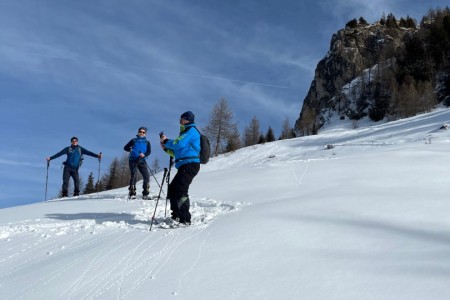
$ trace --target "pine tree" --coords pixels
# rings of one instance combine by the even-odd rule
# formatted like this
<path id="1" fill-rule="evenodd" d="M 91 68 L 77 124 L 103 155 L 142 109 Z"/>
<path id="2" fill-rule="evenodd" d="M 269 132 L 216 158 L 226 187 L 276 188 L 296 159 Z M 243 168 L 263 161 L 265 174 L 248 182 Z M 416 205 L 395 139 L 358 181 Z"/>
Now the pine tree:
<path id="1" fill-rule="evenodd" d="M 391 12 L 387 17 L 386 22 L 386 27 L 391 28 L 399 28 L 397 22 L 397 21 L 395 17 Z"/>
<path id="2" fill-rule="evenodd" d="M 88 179 L 86 184 L 84 188 L 82 193 L 85 194 L 90 194 L 96 192 L 96 187 L 94 185 L 94 176 L 92 171 L 91 171 L 88 177 Z"/>
<path id="3" fill-rule="evenodd" d="M 266 143 L 267 142 L 271 142 L 275 141 L 275 138 L 272 128 L 269 126 L 268 130 L 265 136 Z"/>
<path id="4" fill-rule="evenodd" d="M 258 144 L 263 144 L 267 141 L 266 140 L 263 134 L 261 133 L 258 140 Z"/>
<path id="5" fill-rule="evenodd" d="M 103 185 L 102 182 L 103 181 L 97 181 L 97 183 L 95 185 L 95 191 L 98 192 L 103 191 L 105 190 Z"/>
<path id="6" fill-rule="evenodd" d="M 116 158 L 114 158 L 109 168 L 109 175 L 108 180 L 106 186 L 105 185 L 106 190 L 109 190 L 114 189 L 120 187 L 118 183 L 119 179 L 118 175 L 119 173 L 119 160 Z"/>
<path id="7" fill-rule="evenodd" d="M 359 24 L 361 25 L 365 25 L 363 26 L 369 25 L 367 21 L 361 16 L 359 19 Z"/>
<path id="8" fill-rule="evenodd" d="M 346 28 L 356 28 L 358 24 L 358 22 L 356 18 L 353 19 L 346 23 Z"/>

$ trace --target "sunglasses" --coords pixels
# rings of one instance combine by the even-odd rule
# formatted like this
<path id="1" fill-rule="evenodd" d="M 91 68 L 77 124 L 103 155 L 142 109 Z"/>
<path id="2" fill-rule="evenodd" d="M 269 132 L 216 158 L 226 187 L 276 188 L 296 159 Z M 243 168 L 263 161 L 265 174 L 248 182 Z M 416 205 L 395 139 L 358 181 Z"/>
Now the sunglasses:
<path id="1" fill-rule="evenodd" d="M 139 131 L 139 133 L 141 133 L 145 134 L 147 132 L 143 131 Z"/>
<path id="2" fill-rule="evenodd" d="M 73 142 L 78 142 L 78 140 L 73 140 L 70 142 L 75 143 Z"/>

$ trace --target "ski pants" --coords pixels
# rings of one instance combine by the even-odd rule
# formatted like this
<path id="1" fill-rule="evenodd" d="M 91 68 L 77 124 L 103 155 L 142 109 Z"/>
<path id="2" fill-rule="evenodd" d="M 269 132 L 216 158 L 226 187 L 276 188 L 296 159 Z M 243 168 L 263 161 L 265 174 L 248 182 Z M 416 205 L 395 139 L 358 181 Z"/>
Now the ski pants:
<path id="1" fill-rule="evenodd" d="M 79 177 L 78 168 L 73 168 L 69 166 L 65 165 L 63 171 L 63 177 L 62 192 L 62 196 L 68 196 L 68 189 L 70 177 L 72 177 L 74 182 L 74 196 L 75 196 L 79 195 L 80 191 L 79 186 Z"/>
<path id="2" fill-rule="evenodd" d="M 181 222 L 191 222 L 191 215 L 189 211 L 190 205 L 188 193 L 189 187 L 192 182 L 194 178 L 198 173 L 200 169 L 200 163 L 187 163 L 180 166 L 177 173 L 169 185 L 168 192 L 168 197 L 170 200 L 170 207 L 172 211 L 172 218 L 179 218 Z"/>
<path id="3" fill-rule="evenodd" d="M 130 160 L 129 162 L 130 176 L 131 174 L 130 183 L 130 187 L 134 187 L 136 184 L 136 179 L 137 169 L 142 174 L 143 178 L 143 194 L 148 196 L 149 192 L 149 178 L 150 176 L 145 159 L 140 159 L 138 160 Z"/>

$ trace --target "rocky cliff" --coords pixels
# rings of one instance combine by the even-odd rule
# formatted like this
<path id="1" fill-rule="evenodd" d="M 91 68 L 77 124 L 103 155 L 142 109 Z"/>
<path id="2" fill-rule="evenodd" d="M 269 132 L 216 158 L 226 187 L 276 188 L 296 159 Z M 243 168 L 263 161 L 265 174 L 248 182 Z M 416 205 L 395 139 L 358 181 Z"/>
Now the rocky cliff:
<path id="1" fill-rule="evenodd" d="M 315 75 L 308 92 L 304 100 L 299 119 L 295 123 L 295 131 L 299 135 L 317 134 L 318 130 L 325 124 L 327 119 L 326 115 L 332 112 L 339 114 L 340 118 L 351 118 L 352 110 L 341 109 L 350 107 L 353 100 L 343 96 L 342 88 L 356 78 L 383 60 L 385 62 L 395 55 L 396 49 L 401 45 L 404 35 L 409 33 L 415 29 L 398 27 L 392 28 L 377 23 L 360 25 L 340 30 L 332 36 L 329 50 L 325 57 L 319 62 L 315 71 Z M 369 83 L 370 81 L 370 70 L 369 72 Z"/>

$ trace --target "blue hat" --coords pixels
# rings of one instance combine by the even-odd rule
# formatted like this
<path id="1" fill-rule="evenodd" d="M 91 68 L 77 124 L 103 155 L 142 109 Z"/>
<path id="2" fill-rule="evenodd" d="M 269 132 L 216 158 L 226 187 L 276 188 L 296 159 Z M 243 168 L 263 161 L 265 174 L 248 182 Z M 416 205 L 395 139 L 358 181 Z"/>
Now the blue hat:
<path id="1" fill-rule="evenodd" d="M 144 130 L 143 131 L 147 132 L 147 128 L 143 126 L 139 128 L 138 131 Z"/>
<path id="2" fill-rule="evenodd" d="M 190 122 L 194 122 L 195 117 L 193 113 L 191 111 L 187 111 L 183 113 L 180 118 L 186 120 Z"/>

